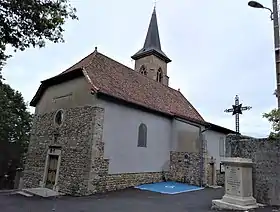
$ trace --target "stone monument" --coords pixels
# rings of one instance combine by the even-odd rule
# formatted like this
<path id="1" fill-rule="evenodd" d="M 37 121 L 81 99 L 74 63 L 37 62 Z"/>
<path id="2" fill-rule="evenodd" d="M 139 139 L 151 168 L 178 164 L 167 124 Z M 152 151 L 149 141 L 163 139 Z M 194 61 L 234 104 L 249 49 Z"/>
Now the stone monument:
<path id="1" fill-rule="evenodd" d="M 257 206 L 256 200 L 253 196 L 252 183 L 252 166 L 253 164 L 251 159 L 239 158 L 225 158 L 222 162 L 224 166 L 225 174 L 225 194 L 221 200 L 212 200 L 212 209 L 219 209 L 242 210 L 247 210 L 259 207 Z"/>

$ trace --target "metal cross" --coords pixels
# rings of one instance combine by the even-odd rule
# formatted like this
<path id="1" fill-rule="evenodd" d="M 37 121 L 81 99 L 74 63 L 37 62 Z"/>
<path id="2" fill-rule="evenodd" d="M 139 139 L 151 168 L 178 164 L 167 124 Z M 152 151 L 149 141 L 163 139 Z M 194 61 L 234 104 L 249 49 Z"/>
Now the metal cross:
<path id="1" fill-rule="evenodd" d="M 235 105 L 232 105 L 232 108 L 224 110 L 226 111 L 223 111 L 228 113 L 232 112 L 232 115 L 235 115 L 236 128 L 236 132 L 239 133 L 239 114 L 242 114 L 242 111 L 249 110 L 253 107 L 249 106 L 246 106 L 242 107 L 242 104 L 239 104 L 239 99 L 238 95 L 236 95 L 235 100 Z"/>
<path id="2" fill-rule="evenodd" d="M 154 0 L 154 8 L 156 8 L 156 4 L 158 1 L 159 0 Z"/>

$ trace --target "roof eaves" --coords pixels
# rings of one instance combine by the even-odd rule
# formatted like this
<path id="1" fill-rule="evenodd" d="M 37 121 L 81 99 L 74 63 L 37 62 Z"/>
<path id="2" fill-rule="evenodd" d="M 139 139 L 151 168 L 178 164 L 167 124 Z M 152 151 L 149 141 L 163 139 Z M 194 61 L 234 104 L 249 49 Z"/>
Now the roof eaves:
<path id="1" fill-rule="evenodd" d="M 143 110 L 144 111 L 152 113 L 156 113 L 163 116 L 171 118 L 173 117 L 173 115 L 169 113 L 158 110 L 155 109 L 138 103 L 131 101 L 125 100 L 121 98 L 119 98 L 113 95 L 109 94 L 106 92 L 99 90 L 98 89 L 97 96 L 97 97 L 102 98 L 106 100 L 113 101 L 117 101 L 119 103 L 132 107 Z"/>
<path id="2" fill-rule="evenodd" d="M 46 89 L 44 84 L 41 84 L 36 92 L 34 96 L 30 102 L 30 103 L 29 105 L 33 107 L 35 107 L 40 98 L 39 96 L 41 96 L 45 90 Z"/>
<path id="3" fill-rule="evenodd" d="M 232 130 L 218 125 L 208 122 L 205 123 L 208 123 L 210 126 L 210 130 L 223 133 L 227 134 L 234 133 L 232 134 L 237 134 L 237 132 Z"/>
<path id="4" fill-rule="evenodd" d="M 184 120 L 193 122 L 197 124 L 200 124 L 204 126 L 207 126 L 208 124 L 207 122 L 200 120 L 199 120 L 185 116 L 178 114 L 173 113 L 174 118 L 179 118 Z"/>
<path id="5" fill-rule="evenodd" d="M 148 49 L 146 50 L 143 48 L 131 57 L 132 59 L 136 60 L 146 56 L 153 55 L 157 56 L 158 57 L 164 61 L 168 63 L 172 61 L 172 60 L 167 57 L 163 52 L 155 49 Z"/>

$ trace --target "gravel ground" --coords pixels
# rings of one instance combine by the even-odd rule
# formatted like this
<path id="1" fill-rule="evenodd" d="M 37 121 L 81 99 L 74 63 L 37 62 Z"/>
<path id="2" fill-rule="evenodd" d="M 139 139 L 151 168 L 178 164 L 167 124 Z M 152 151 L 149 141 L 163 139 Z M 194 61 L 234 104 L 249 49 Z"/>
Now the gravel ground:
<path id="1" fill-rule="evenodd" d="M 68 197 L 66 196 L 55 199 L 48 199 L 37 197 L 26 197 L 18 195 L 10 195 L 6 193 L 0 194 L 0 211 L 7 212 L 49 212 L 53 211 L 60 212 L 150 212 L 207 212 L 211 211 L 211 199 L 220 199 L 223 194 L 223 189 L 207 189 L 173 195 L 166 195 L 153 192 L 143 191 L 132 189 L 128 189 L 123 191 L 111 192 L 106 194 L 83 197 Z M 255 211 L 260 212 L 266 212 L 277 211 L 270 208 L 262 208 Z"/>

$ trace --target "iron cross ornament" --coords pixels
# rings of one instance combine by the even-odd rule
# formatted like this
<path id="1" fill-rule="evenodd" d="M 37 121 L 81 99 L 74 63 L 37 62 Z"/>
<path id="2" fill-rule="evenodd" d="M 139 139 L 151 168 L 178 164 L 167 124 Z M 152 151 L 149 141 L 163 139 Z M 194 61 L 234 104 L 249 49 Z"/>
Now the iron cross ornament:
<path id="1" fill-rule="evenodd" d="M 239 124 L 240 126 L 239 119 L 239 115 L 242 114 L 242 111 L 249 110 L 253 107 L 249 106 L 246 106 L 242 107 L 242 104 L 239 104 L 239 99 L 238 95 L 236 95 L 235 100 L 235 104 L 231 106 L 233 107 L 229 109 L 227 109 L 223 112 L 230 113 L 232 112 L 232 115 L 236 115 L 235 116 L 236 132 L 239 133 L 240 131 Z"/>

